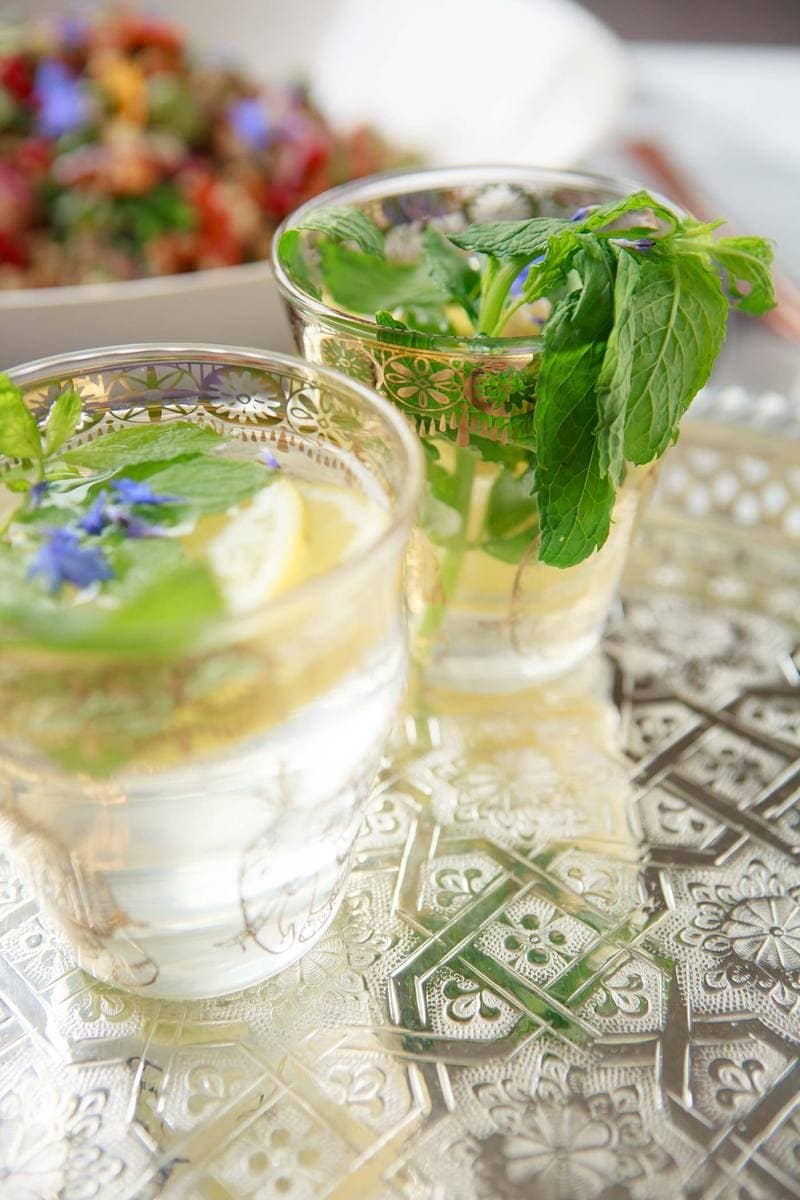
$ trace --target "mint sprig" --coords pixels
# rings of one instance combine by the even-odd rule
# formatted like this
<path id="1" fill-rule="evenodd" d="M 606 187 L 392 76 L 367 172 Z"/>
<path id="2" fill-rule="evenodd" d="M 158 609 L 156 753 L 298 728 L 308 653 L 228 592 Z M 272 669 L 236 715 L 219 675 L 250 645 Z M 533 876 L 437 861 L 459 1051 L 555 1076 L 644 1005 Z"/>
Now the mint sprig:
<path id="1" fill-rule="evenodd" d="M 572 216 L 476 224 L 446 235 L 429 226 L 422 234 L 419 257 L 400 264 L 387 259 L 380 229 L 367 233 L 365 213 L 346 222 L 340 209 L 326 220 L 324 210 L 304 222 L 318 242 L 314 255 L 303 254 L 302 227 L 284 233 L 277 250 L 285 269 L 299 284 L 351 311 L 372 315 L 385 341 L 443 330 L 463 336 L 465 324 L 479 345 L 484 337 L 501 337 L 512 315 L 522 307 L 546 298 L 552 309 L 538 344 L 541 354 L 533 410 L 510 414 L 508 428 L 525 461 L 508 466 L 519 502 L 515 547 L 504 546 L 498 558 L 525 553 L 520 536 L 532 496 L 538 507 L 539 559 L 559 568 L 577 564 L 602 545 L 608 535 L 615 498 L 627 464 L 643 465 L 659 457 L 677 437 L 681 419 L 698 390 L 705 384 L 724 341 L 729 307 L 758 316 L 774 306 L 770 243 L 758 237 L 716 237 L 719 222 L 704 223 L 680 215 L 644 190 L 621 199 L 580 210 Z M 444 468 L 437 464 L 438 473 L 429 482 L 438 503 L 452 505 L 470 472 L 456 467 L 448 484 L 440 477 Z M 491 554 L 499 548 L 490 534 L 482 545 Z M 453 552 L 460 537 L 444 539 Z M 438 539 L 448 523 L 438 519 Z"/>
<path id="2" fill-rule="evenodd" d="M 0 376 L 0 455 L 14 462 L 0 463 L 0 642 L 105 652 L 133 652 L 168 656 L 195 646 L 212 620 L 225 612 L 222 596 L 210 570 L 192 555 L 178 536 L 169 536 L 170 529 L 247 500 L 270 482 L 271 472 L 261 463 L 220 454 L 226 439 L 207 427 L 180 421 L 145 424 L 103 434 L 82 445 L 69 444 L 83 417 L 80 396 L 68 389 L 54 400 L 41 430 L 18 388 L 5 376 Z M 102 593 L 102 603 L 72 604 L 72 591 L 90 583 Z"/>

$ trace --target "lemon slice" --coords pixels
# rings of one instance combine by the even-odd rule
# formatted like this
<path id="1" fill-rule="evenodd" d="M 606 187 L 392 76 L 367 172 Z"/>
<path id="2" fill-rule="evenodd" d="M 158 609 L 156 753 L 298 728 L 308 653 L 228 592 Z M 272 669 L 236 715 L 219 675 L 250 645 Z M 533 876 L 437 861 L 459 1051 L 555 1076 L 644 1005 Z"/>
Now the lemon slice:
<path id="1" fill-rule="evenodd" d="M 357 491 L 332 485 L 303 482 L 302 496 L 305 507 L 305 533 L 310 565 L 315 573 L 355 555 L 373 541 L 386 525 L 388 516 L 375 502 Z"/>
<path id="2" fill-rule="evenodd" d="M 299 490 L 286 479 L 277 480 L 257 494 L 245 510 L 229 518 L 225 527 L 205 548 L 208 559 L 222 590 L 228 610 L 236 616 L 251 611 L 268 599 L 291 585 L 304 572 L 306 555 L 304 532 L 304 506 Z"/>

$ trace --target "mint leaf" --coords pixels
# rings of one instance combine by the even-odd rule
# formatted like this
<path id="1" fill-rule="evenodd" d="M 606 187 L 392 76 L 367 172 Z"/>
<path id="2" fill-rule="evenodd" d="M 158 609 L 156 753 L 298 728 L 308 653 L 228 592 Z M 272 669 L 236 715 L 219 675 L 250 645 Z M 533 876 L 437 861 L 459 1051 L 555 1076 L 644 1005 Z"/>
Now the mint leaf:
<path id="1" fill-rule="evenodd" d="M 112 537 L 107 548 L 108 556 L 114 571 L 114 577 L 104 586 L 104 593 L 110 597 L 121 607 L 137 598 L 152 587 L 161 578 L 180 570 L 190 563 L 186 549 L 178 538 L 166 537 L 143 539 L 122 539 L 118 535 Z"/>
<path id="2" fill-rule="evenodd" d="M 601 474 L 609 476 L 614 486 L 618 486 L 624 469 L 624 437 L 626 410 L 635 351 L 633 342 L 634 322 L 630 318 L 630 309 L 641 272 L 641 259 L 636 255 L 620 251 L 617 255 L 617 266 L 614 293 L 614 323 L 609 335 L 597 385 L 598 431 L 598 463 Z"/>
<path id="3" fill-rule="evenodd" d="M 563 286 L 569 271 L 571 262 L 581 245 L 581 239 L 577 229 L 573 224 L 568 224 L 549 239 L 544 260 L 541 264 L 531 266 L 523 286 L 523 298 L 529 303 L 541 297 L 550 297 L 552 293 Z"/>
<path id="4" fill-rule="evenodd" d="M 443 334 L 452 332 L 447 317 L 444 313 L 442 307 L 443 301 L 439 300 L 436 304 L 430 304 L 426 306 L 414 305 L 400 305 L 397 309 L 398 316 L 416 336 L 412 338 L 403 339 L 403 343 L 410 346 L 431 346 L 429 334 Z"/>
<path id="5" fill-rule="evenodd" d="M 0 374 L 0 453 L 9 457 L 41 461 L 43 456 L 40 433 L 35 420 L 23 399 L 21 390 L 4 374 Z"/>
<path id="6" fill-rule="evenodd" d="M 708 251 L 726 273 L 726 290 L 732 304 L 740 310 L 749 314 L 760 315 L 770 310 L 776 303 L 773 284 L 769 268 L 773 258 L 772 248 L 768 242 L 758 237 L 739 236 L 721 238 L 709 244 Z"/>
<path id="7" fill-rule="evenodd" d="M 578 224 L 581 231 L 592 232 L 601 237 L 635 236 L 663 232 L 663 225 L 667 225 L 667 233 L 676 230 L 680 221 L 675 213 L 644 190 L 631 194 L 618 201 L 612 201 L 593 210 Z M 642 221 L 634 220 L 639 216 L 644 217 Z"/>
<path id="8" fill-rule="evenodd" d="M 424 232 L 422 240 L 423 260 L 427 267 L 430 276 L 451 299 L 459 303 L 473 319 L 477 314 L 476 300 L 480 290 L 481 277 L 480 272 L 470 265 L 466 257 L 461 253 L 435 228 L 429 226 Z"/>
<path id="9" fill-rule="evenodd" d="M 175 457 L 203 452 L 222 444 L 223 438 L 208 427 L 177 421 L 128 428 L 103 435 L 95 441 L 68 451 L 62 456 L 65 461 L 98 471 L 120 469 L 133 465 L 153 461 L 165 461 Z"/>
<path id="10" fill-rule="evenodd" d="M 297 229 L 290 229 L 281 235 L 278 246 L 278 257 L 288 276 L 305 292 L 317 300 L 322 299 L 320 290 L 313 281 L 303 252 L 302 237 Z"/>
<path id="11" fill-rule="evenodd" d="M 543 356 L 534 421 L 537 439 L 537 495 L 541 532 L 539 559 L 553 566 L 568 567 L 582 560 L 607 539 L 615 494 L 611 481 L 600 470 L 596 431 L 597 418 L 596 387 L 613 318 L 614 258 L 608 247 L 588 238 L 574 262 L 581 279 L 580 287 L 559 302 L 545 327 Z"/>
<path id="12" fill-rule="evenodd" d="M 412 328 L 404 322 L 399 320 L 386 310 L 378 310 L 375 314 L 375 320 L 376 324 L 382 327 L 399 330 L 409 330 Z"/>
<path id="13" fill-rule="evenodd" d="M 181 506 L 187 506 L 200 513 L 224 512 L 234 505 L 241 503 L 269 484 L 275 475 L 256 462 L 216 456 L 197 456 L 170 464 L 153 472 L 133 472 L 144 477 L 155 492 L 177 497 Z"/>
<path id="14" fill-rule="evenodd" d="M 384 255 L 384 235 L 375 223 L 358 209 L 338 206 L 331 206 L 311 212 L 293 228 L 300 230 L 318 231 L 336 242 L 353 242 L 361 251 L 380 257 Z"/>
<path id="15" fill-rule="evenodd" d="M 424 263 L 392 263 L 375 255 L 362 253 L 328 240 L 320 242 L 320 268 L 324 284 L 335 302 L 354 312 L 374 314 L 378 309 L 390 311 L 403 306 L 425 307 L 445 304 L 449 298 L 441 288 L 431 277 Z"/>
<path id="16" fill-rule="evenodd" d="M 46 647 L 166 655 L 181 652 L 193 644 L 210 621 L 224 613 L 223 600 L 209 570 L 190 559 L 177 539 L 141 540 L 107 546 L 116 576 L 105 585 L 104 592 L 118 603 L 115 609 L 88 605 L 69 608 L 27 577 L 28 556 L 0 547 L 0 643 L 34 643 Z"/>
<path id="17" fill-rule="evenodd" d="M 482 549 L 491 556 L 510 565 L 517 565 L 530 549 L 536 534 L 536 529 L 533 525 L 531 528 L 503 538 L 489 538 L 480 544 Z"/>
<path id="18" fill-rule="evenodd" d="M 511 467 L 523 462 L 532 468 L 535 464 L 535 458 L 530 450 L 512 442 L 507 443 L 492 439 L 486 438 L 473 434 L 470 438 L 470 446 L 474 448 L 482 461 L 499 463 Z"/>
<path id="19" fill-rule="evenodd" d="M 45 427 L 44 450 L 45 456 L 50 456 L 66 442 L 76 430 L 80 418 L 82 407 L 82 402 L 78 393 L 73 390 L 68 390 L 61 393 L 51 407 Z"/>
<path id="20" fill-rule="evenodd" d="M 537 524 L 538 511 L 536 499 L 533 494 L 536 473 L 531 469 L 518 476 L 512 470 L 501 470 L 494 481 L 488 497 L 485 521 L 486 530 L 490 538 L 504 538 L 515 532 L 519 532 L 522 525 Z"/>
<path id="21" fill-rule="evenodd" d="M 546 250 L 550 238 L 572 224 L 566 219 L 545 217 L 519 221 L 506 221 L 472 225 L 460 232 L 452 232 L 447 235 L 452 243 L 464 249 L 490 255 L 496 259 L 507 260 L 515 258 L 528 259 L 538 256 Z M 525 264 L 521 261 L 520 268 Z"/>
<path id="22" fill-rule="evenodd" d="M 638 275 L 628 295 L 627 306 L 619 317 L 622 327 L 617 336 L 631 358 L 627 390 L 623 453 L 628 461 L 642 465 L 661 455 L 676 435 L 680 419 L 699 389 L 705 384 L 725 338 L 728 305 L 715 272 L 695 255 L 659 254 L 655 248 L 638 259 Z M 608 412 L 621 401 L 608 401 Z"/>
<path id="23" fill-rule="evenodd" d="M 137 592 L 127 603 L 106 616 L 106 620 L 93 631 L 91 639 L 95 647 L 106 646 L 113 649 L 172 653 L 192 645 L 212 619 L 223 615 L 224 605 L 221 594 L 209 570 L 200 564 L 188 561 L 168 572 L 159 574 Z"/>
<path id="24" fill-rule="evenodd" d="M 493 483 L 488 500 L 484 525 L 486 536 L 481 543 L 481 548 L 493 557 L 510 564 L 518 563 L 531 546 L 538 531 L 538 505 L 533 493 L 535 485 L 535 470 L 531 467 L 520 476 L 510 469 L 503 469 Z"/>

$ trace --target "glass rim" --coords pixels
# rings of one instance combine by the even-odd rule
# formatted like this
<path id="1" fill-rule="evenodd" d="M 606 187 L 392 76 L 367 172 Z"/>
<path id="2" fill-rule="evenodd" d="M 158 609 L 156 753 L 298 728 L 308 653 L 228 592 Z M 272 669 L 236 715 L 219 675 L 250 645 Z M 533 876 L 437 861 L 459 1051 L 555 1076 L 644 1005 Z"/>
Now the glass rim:
<path id="1" fill-rule="evenodd" d="M 254 348 L 201 343 L 133 343 L 67 352 L 22 363 L 6 372 L 13 383 L 24 388 L 53 379 L 66 379 L 75 374 L 124 365 L 132 367 L 161 362 L 215 362 L 236 367 L 249 367 L 267 371 L 271 369 L 305 379 L 313 385 L 326 382 L 333 388 L 354 398 L 363 406 L 377 414 L 395 433 L 405 456 L 405 461 L 396 496 L 387 510 L 388 524 L 353 555 L 262 603 L 251 612 L 236 616 L 224 612 L 209 624 L 212 630 L 230 629 L 235 639 L 243 627 L 317 595 L 355 575 L 413 522 L 422 492 L 424 477 L 424 457 L 418 438 L 401 412 L 371 388 L 330 367 L 312 363 L 298 356 Z"/>
<path id="2" fill-rule="evenodd" d="M 283 220 L 274 234 L 271 252 L 272 266 L 279 289 L 287 302 L 305 315 L 310 314 L 339 329 L 375 340 L 376 333 L 391 334 L 388 344 L 402 347 L 407 345 L 421 353 L 452 352 L 475 357 L 531 353 L 541 346 L 541 334 L 516 337 L 465 336 L 447 333 L 427 333 L 425 347 L 413 346 L 419 332 L 381 328 L 365 316 L 334 307 L 304 291 L 285 271 L 277 250 L 281 235 L 291 229 L 307 214 L 329 206 L 373 200 L 441 187 L 486 183 L 502 184 L 549 183 L 553 186 L 602 186 L 623 196 L 644 186 L 633 178 L 575 170 L 538 167 L 531 165 L 476 164 L 426 168 L 412 167 L 391 169 L 338 185 L 306 201 Z M 679 213 L 680 207 L 654 189 L 647 189 L 653 197 Z"/>

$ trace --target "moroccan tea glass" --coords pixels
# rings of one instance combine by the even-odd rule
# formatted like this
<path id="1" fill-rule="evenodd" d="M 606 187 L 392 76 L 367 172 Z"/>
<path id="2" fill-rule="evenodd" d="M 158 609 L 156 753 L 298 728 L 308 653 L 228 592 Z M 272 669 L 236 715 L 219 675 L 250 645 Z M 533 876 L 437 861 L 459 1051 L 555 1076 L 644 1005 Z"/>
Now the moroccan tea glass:
<path id="1" fill-rule="evenodd" d="M 28 364 L 12 372 L 40 423 L 63 387 L 75 388 L 83 398 L 83 417 L 73 441 L 81 445 L 105 432 L 183 420 L 271 450 L 289 474 L 296 460 L 306 478 L 352 489 L 385 509 L 382 531 L 369 531 L 352 556 L 241 616 L 220 618 L 190 650 L 165 649 L 154 614 L 152 652 L 45 650 L 15 642 L 12 630 L 0 628 L 0 835 L 48 919 L 59 929 L 75 962 L 103 981 L 134 991 L 177 998 L 225 994 L 265 979 L 299 957 L 320 938 L 338 908 L 362 811 L 405 681 L 407 661 L 403 575 L 406 548 L 422 478 L 420 446 L 399 413 L 367 388 L 334 372 L 282 355 L 215 346 L 107 348 Z"/>
<path id="2" fill-rule="evenodd" d="M 529 500 L 523 527 L 504 522 L 504 495 L 519 494 L 520 465 L 510 465 L 506 451 L 534 409 L 541 347 L 539 320 L 514 328 L 514 336 L 469 338 L 437 333 L 420 340 L 413 332 L 389 328 L 316 299 L 286 272 L 277 252 L 280 234 L 330 205 L 353 206 L 365 212 L 384 231 L 387 257 L 404 262 L 418 253 L 424 228 L 431 225 L 447 233 L 474 223 L 544 216 L 568 217 L 585 205 L 607 202 L 635 190 L 637 185 L 594 176 L 517 167 L 476 167 L 390 173 L 336 188 L 305 204 L 287 219 L 274 243 L 273 266 L 288 309 L 297 346 L 307 360 L 335 367 L 382 393 L 412 422 L 427 451 L 427 486 L 410 554 L 410 604 L 414 619 L 417 653 L 428 682 L 456 690 L 484 692 L 514 690 L 567 671 L 596 645 L 612 603 L 629 546 L 639 504 L 653 470 L 629 468 L 614 510 L 610 536 L 602 549 L 575 566 L 560 570 L 537 561 L 538 538 L 535 500 Z M 441 501 L 443 479 L 449 504 Z"/>

